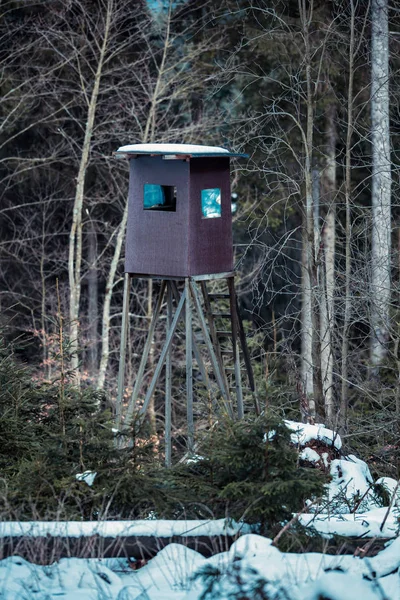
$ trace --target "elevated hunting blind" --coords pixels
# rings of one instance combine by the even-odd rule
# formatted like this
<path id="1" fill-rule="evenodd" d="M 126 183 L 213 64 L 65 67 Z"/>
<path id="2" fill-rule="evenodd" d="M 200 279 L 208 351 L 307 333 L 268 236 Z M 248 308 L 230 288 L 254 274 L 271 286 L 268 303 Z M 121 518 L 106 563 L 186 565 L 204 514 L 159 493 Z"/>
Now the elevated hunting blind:
<path id="1" fill-rule="evenodd" d="M 126 245 L 125 269 L 127 273 L 175 277 L 186 277 L 196 275 L 229 272 L 233 270 L 232 224 L 229 163 L 229 157 L 236 156 L 221 148 L 166 144 L 168 145 L 148 145 L 126 146 L 119 149 L 117 154 L 125 154 L 130 160 L 129 206 Z"/>
<path id="2" fill-rule="evenodd" d="M 239 340 L 242 349 L 252 392 L 254 388 L 252 372 L 234 288 L 231 199 L 229 162 L 231 157 L 243 156 L 219 147 L 179 144 L 138 144 L 119 147 L 116 155 L 128 158 L 130 165 L 129 198 L 125 258 L 125 283 L 117 410 L 117 426 L 121 426 L 122 418 L 124 381 L 130 282 L 132 277 L 156 279 L 161 281 L 158 299 L 154 310 L 133 391 L 124 420 L 129 425 L 135 410 L 144 417 L 165 364 L 165 446 L 166 464 L 171 465 L 171 344 L 180 318 L 185 322 L 186 350 L 186 384 L 189 451 L 193 450 L 194 436 L 193 385 L 193 354 L 196 359 L 203 383 L 214 393 L 217 386 L 227 413 L 232 417 L 236 411 L 240 419 L 244 413 L 240 366 Z M 142 404 L 137 408 L 144 383 L 143 378 L 157 321 L 161 311 L 166 294 L 167 328 L 165 342 Z M 225 280 L 227 292 L 210 293 L 206 283 Z M 199 323 L 198 328 L 202 332 L 201 341 L 193 330 L 192 306 Z M 226 302 L 230 308 L 220 312 L 216 307 L 218 301 Z M 203 358 L 202 343 L 208 351 L 208 360 Z M 236 407 L 232 398 L 232 390 L 236 391 Z M 232 368 L 226 364 L 228 354 L 231 358 Z M 179 293 L 180 282 L 184 282 L 183 293 Z M 227 340 L 232 344 L 228 352 L 225 347 Z M 212 368 L 212 374 L 207 371 L 209 362 Z"/>

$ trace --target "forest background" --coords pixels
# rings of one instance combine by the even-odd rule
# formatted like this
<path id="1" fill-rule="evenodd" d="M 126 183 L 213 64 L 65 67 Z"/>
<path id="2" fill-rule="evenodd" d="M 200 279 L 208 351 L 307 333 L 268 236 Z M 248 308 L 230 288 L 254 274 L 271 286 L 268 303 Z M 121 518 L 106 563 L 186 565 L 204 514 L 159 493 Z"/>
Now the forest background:
<path id="1" fill-rule="evenodd" d="M 400 124 L 399 83 L 400 8 L 383 0 L 289 0 L 194 0 L 147 3 L 143 0 L 3 1 L 0 10 L 0 121 L 1 234 L 0 275 L 1 328 L 9 350 L 20 361 L 29 365 L 37 383 L 72 382 L 76 387 L 98 389 L 112 408 L 116 397 L 123 283 L 123 248 L 127 216 L 128 165 L 112 155 L 122 144 L 155 142 L 202 143 L 248 152 L 250 158 L 233 164 L 232 189 L 235 195 L 234 246 L 240 304 L 246 323 L 261 404 L 281 416 L 323 422 L 341 433 L 346 444 L 374 462 L 378 472 L 398 477 L 400 409 L 399 308 L 400 281 L 399 172 L 397 145 Z M 126 397 L 130 396 L 154 304 L 153 284 L 135 279 L 130 309 Z M 182 394 L 185 363 L 178 345 L 174 383 L 176 397 Z M 155 396 L 153 428 L 162 437 L 162 393 Z M 164 332 L 160 329 L 150 357 L 147 378 Z M 175 404 L 176 435 L 180 434 L 182 410 Z"/>

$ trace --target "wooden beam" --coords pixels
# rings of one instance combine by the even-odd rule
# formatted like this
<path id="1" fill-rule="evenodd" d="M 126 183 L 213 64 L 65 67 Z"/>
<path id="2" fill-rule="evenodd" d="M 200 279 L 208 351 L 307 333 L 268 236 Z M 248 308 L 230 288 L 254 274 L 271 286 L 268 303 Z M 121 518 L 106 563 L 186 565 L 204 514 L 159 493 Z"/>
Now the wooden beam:
<path id="1" fill-rule="evenodd" d="M 232 346 L 235 378 L 235 382 L 238 416 L 241 420 L 244 416 L 243 398 L 241 380 L 240 357 L 238 346 L 238 320 L 236 306 L 236 296 L 233 277 L 228 279 L 228 285 L 230 297 L 230 311 L 232 331 Z"/>
<path id="2" fill-rule="evenodd" d="M 121 424 L 124 387 L 125 366 L 126 360 L 126 353 L 127 337 L 129 318 L 129 303 L 131 276 L 125 272 L 122 316 L 121 337 L 121 343 L 119 367 L 117 390 L 116 413 L 116 428 L 119 429 Z"/>
<path id="3" fill-rule="evenodd" d="M 190 453 L 194 452 L 194 428 L 193 405 L 193 374 L 192 329 L 192 318 L 189 277 L 185 281 L 186 307 L 185 330 L 186 328 L 186 383 L 187 405 L 187 417 L 188 435 L 187 446 Z"/>
<path id="4" fill-rule="evenodd" d="M 249 384 L 251 390 L 253 395 L 255 410 L 257 415 L 259 415 L 260 411 L 258 399 L 256 391 L 253 372 L 251 362 L 250 355 L 247 344 L 243 324 L 240 313 L 238 300 L 236 296 L 236 305 L 237 317 L 239 329 L 239 337 L 242 348 L 244 359 L 245 364 L 248 376 Z"/>
<path id="5" fill-rule="evenodd" d="M 221 279 L 225 279 L 229 277 L 233 277 L 234 276 L 234 272 L 224 272 L 222 273 L 197 275 L 192 276 L 191 279 L 193 281 L 203 281 Z"/>
<path id="6" fill-rule="evenodd" d="M 194 300 L 197 313 L 198 314 L 202 331 L 210 356 L 213 368 L 224 402 L 226 410 L 229 416 L 233 419 L 233 412 L 229 400 L 229 396 L 226 391 L 225 386 L 224 379 L 222 375 L 208 331 L 206 322 L 202 308 L 196 284 L 194 281 L 190 280 L 190 287 Z"/>
<path id="7" fill-rule="evenodd" d="M 172 464 L 172 379 L 171 356 L 171 346 L 166 354 L 165 375 L 165 464 L 167 468 L 170 468 Z M 167 332 L 171 328 L 173 316 L 172 295 L 171 282 L 167 282 Z"/>
<path id="8" fill-rule="evenodd" d="M 206 314 L 209 326 L 210 334 L 213 345 L 220 368 L 224 382 L 227 395 L 228 402 L 232 405 L 232 401 L 230 396 L 229 385 L 224 366 L 221 349 L 215 324 L 211 305 L 205 280 L 201 281 L 200 284 L 202 292 Z"/>

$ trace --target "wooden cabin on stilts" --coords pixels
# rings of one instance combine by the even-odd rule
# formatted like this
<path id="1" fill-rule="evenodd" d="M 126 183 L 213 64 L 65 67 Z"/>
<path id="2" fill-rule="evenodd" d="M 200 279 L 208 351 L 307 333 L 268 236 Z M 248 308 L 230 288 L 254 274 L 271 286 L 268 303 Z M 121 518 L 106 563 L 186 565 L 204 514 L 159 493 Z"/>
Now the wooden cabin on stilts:
<path id="1" fill-rule="evenodd" d="M 234 286 L 231 195 L 230 186 L 230 158 L 243 156 L 219 147 L 179 144 L 137 144 L 120 147 L 115 155 L 129 158 L 130 172 L 121 345 L 116 412 L 117 428 L 130 425 L 134 416 L 140 421 L 144 419 L 161 374 L 165 367 L 165 464 L 170 467 L 172 458 L 172 374 L 173 340 L 179 322 L 183 321 L 185 334 L 186 373 L 187 447 L 190 453 L 194 451 L 195 433 L 193 382 L 193 357 L 196 362 L 203 383 L 213 395 L 217 388 L 225 413 L 232 418 L 243 418 L 244 412 L 241 363 L 245 366 L 249 388 L 254 400 L 254 409 L 258 412 L 253 373 Z M 159 281 L 159 292 L 130 400 L 125 408 L 123 401 L 131 282 L 133 278 L 148 278 Z M 145 383 L 144 377 L 155 330 L 164 306 L 166 307 L 166 325 L 165 340 L 146 390 L 142 392 Z M 218 292 L 212 292 L 211 285 L 220 282 Z"/>

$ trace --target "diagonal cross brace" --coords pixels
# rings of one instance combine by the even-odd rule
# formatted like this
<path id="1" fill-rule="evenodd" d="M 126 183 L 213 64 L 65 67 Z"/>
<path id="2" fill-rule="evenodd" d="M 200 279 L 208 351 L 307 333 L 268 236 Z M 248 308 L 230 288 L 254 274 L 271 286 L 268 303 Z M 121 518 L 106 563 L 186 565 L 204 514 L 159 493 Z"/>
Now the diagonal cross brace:
<path id="1" fill-rule="evenodd" d="M 224 381 L 210 337 L 202 308 L 195 280 L 190 280 L 190 287 L 193 297 L 197 313 L 199 318 L 202 331 L 208 350 L 210 354 L 211 361 L 216 378 L 221 391 L 221 392 L 228 415 L 233 419 L 233 412 L 232 407 L 229 401 L 229 396 L 226 390 Z"/>

